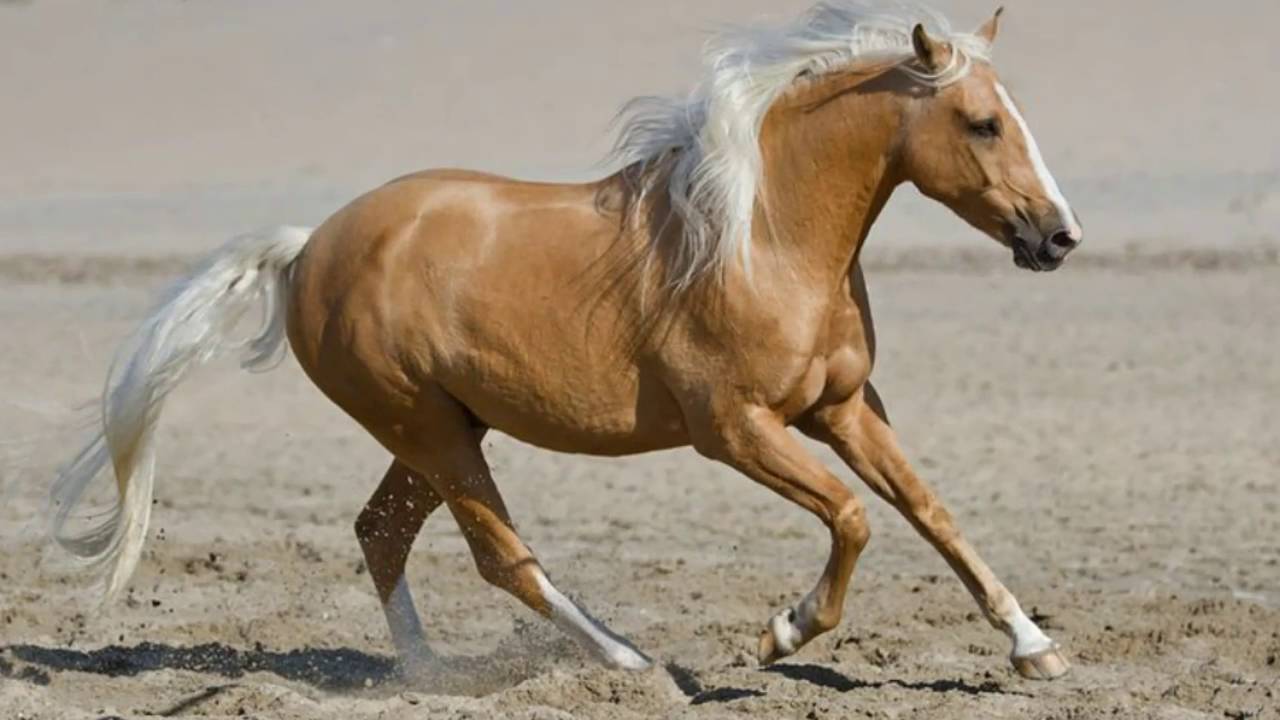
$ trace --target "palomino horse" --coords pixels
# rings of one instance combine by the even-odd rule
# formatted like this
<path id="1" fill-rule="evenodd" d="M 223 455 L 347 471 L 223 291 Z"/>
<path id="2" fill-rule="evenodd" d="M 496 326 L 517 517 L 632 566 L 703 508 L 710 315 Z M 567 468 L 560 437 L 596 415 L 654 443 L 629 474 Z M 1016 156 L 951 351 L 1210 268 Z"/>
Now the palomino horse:
<path id="1" fill-rule="evenodd" d="M 1008 248 L 1019 267 L 1054 270 L 1081 240 L 1081 228 L 1045 165 L 1027 125 L 989 61 L 1000 13 L 973 34 L 952 33 L 940 16 L 917 6 L 822 2 L 793 25 L 724 36 L 713 48 L 707 79 L 688 100 L 634 102 L 617 148 L 625 169 L 587 184 L 537 184 L 453 169 L 404 176 L 353 201 L 314 231 L 288 229 L 230 242 L 173 291 L 138 331 L 108 378 L 101 433 L 60 475 L 52 491 L 53 533 L 62 545 L 105 570 L 107 598 L 120 591 L 138 561 L 152 502 L 153 432 L 164 398 L 186 372 L 224 347 L 235 321 L 263 295 L 268 302 L 266 327 L 250 346 L 249 365 L 276 358 L 285 338 L 313 382 L 395 456 L 355 527 L 402 662 L 431 660 L 403 572 L 411 544 L 429 513 L 447 504 L 469 544 L 481 576 L 545 616 L 610 666 L 642 670 L 651 661 L 558 590 L 518 534 L 483 456 L 480 440 L 490 428 L 552 451 L 618 456 L 689 445 L 813 513 L 831 531 L 831 555 L 816 585 L 801 601 L 770 619 L 758 641 L 762 664 L 788 656 L 839 622 L 854 566 L 870 535 L 862 503 L 790 433 L 789 426 L 830 445 L 871 490 L 898 508 L 954 569 L 989 621 L 1012 639 L 1012 663 L 1025 676 L 1051 679 L 1067 671 L 1067 661 L 959 533 L 946 509 L 905 460 L 869 379 L 876 347 L 858 252 L 893 189 L 908 181 Z M 85 530 L 67 524 L 91 479 L 109 467 L 118 485 L 116 512 Z"/>

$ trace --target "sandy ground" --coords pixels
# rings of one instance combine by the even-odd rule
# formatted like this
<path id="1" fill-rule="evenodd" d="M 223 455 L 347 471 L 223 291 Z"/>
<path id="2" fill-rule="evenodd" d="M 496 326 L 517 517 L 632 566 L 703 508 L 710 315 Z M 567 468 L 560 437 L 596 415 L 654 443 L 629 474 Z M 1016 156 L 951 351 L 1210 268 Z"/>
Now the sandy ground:
<path id="1" fill-rule="evenodd" d="M 1273 356 L 1280 295 L 1274 267 L 1250 271 L 1108 271 L 1026 277 L 1002 266 L 988 273 L 959 274 L 887 269 L 872 278 L 883 342 L 880 385 L 907 445 L 994 567 L 1069 651 L 1077 666 L 1070 677 L 1053 685 L 1022 682 L 1005 666 L 1005 640 L 986 627 L 943 563 L 885 505 L 872 503 L 873 540 L 861 563 L 843 627 L 787 664 L 762 672 L 749 660 L 757 632 L 770 613 L 808 588 L 826 556 L 824 531 L 810 518 L 736 476 L 685 451 L 616 462 L 556 456 L 495 438 L 489 453 L 521 528 L 559 582 L 671 668 L 638 677 L 598 670 L 519 605 L 479 581 L 449 517 L 433 517 L 411 561 L 411 574 L 438 650 L 459 658 L 456 670 L 433 682 L 405 685 L 391 675 L 383 624 L 349 526 L 387 461 L 381 451 L 315 393 L 292 364 L 262 377 L 213 368 L 179 394 L 169 413 L 153 540 L 127 603 L 96 615 L 63 575 L 42 568 L 29 536 L 18 534 L 2 559 L 0 705 L 40 718 L 159 714 L 337 718 L 413 711 L 429 717 L 711 717 L 728 713 L 765 717 L 1093 717 L 1113 712 L 1130 717 L 1272 717 L 1280 697 L 1279 447 L 1274 443 L 1280 370 Z M 24 344 L 4 346 L 4 376 L 48 378 L 39 385 L 14 385 L 4 424 L 35 434 L 51 395 L 71 397 L 99 368 L 94 349 L 123 331 L 145 302 L 147 292 L 102 284 L 31 285 L 4 291 L 3 322 L 28 332 Z M 22 492 L 5 507 L 5 527 L 21 527 L 35 502 Z M 38 437 L 34 448 L 57 447 L 55 435 Z"/>
<path id="2" fill-rule="evenodd" d="M 946 565 L 886 505 L 869 499 L 873 529 L 841 627 L 786 664 L 760 671 L 751 658 L 762 622 L 811 587 L 828 545 L 818 523 L 729 471 L 683 451 L 612 461 L 552 455 L 495 436 L 488 453 L 520 528 L 559 584 L 663 664 L 641 676 L 602 671 L 521 606 L 480 581 L 449 517 L 431 518 L 409 566 L 433 645 L 450 660 L 437 677 L 407 682 L 394 675 L 382 618 L 350 526 L 388 461 L 383 452 L 315 391 L 291 361 L 270 375 L 244 376 L 221 362 L 178 392 L 165 417 L 153 535 L 127 601 L 102 611 L 39 541 L 37 515 L 50 470 L 74 448 L 73 407 L 94 397 L 112 349 L 163 285 L 224 236 L 263 224 L 317 221 L 357 190 L 413 167 L 457 164 L 542 177 L 584 177 L 605 146 L 608 116 L 627 95 L 684 87 L 702 26 L 803 5 L 797 2 L 517 3 L 309 3 L 43 2 L 0 4 L 0 379 L 0 716 L 32 719 L 125 717 L 760 718 L 1280 718 L 1280 237 L 1280 162 L 1270 141 L 1277 99 L 1273 5 L 1240 1 L 1222 9 L 1158 2 L 1012 3 L 1000 59 L 1091 234 L 1090 245 L 1055 276 L 1020 274 L 986 241 L 908 193 L 895 200 L 867 255 L 882 349 L 876 380 L 911 455 L 941 493 L 975 545 L 1076 664 L 1072 674 L 1055 684 L 1027 683 L 1007 668 L 1005 640 L 985 625 Z M 949 2 L 958 19 L 975 25 L 990 8 L 979 2 Z"/>

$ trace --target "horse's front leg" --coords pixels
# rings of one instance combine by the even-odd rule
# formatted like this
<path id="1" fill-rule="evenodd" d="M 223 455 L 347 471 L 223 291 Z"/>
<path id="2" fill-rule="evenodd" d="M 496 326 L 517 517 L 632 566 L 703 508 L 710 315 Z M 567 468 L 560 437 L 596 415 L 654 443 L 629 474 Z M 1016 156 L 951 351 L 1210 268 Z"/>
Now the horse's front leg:
<path id="1" fill-rule="evenodd" d="M 735 414 L 733 420 L 707 424 L 718 429 L 702 437 L 695 445 L 703 454 L 729 465 L 819 517 L 830 531 L 832 540 L 831 552 L 824 571 L 816 586 L 802 601 L 772 618 L 759 638 L 758 656 L 761 664 L 767 664 L 792 654 L 815 637 L 835 627 L 841 619 L 846 590 L 857 559 L 870 535 L 863 505 L 842 482 L 813 457 L 774 414 L 762 407 Z"/>
<path id="2" fill-rule="evenodd" d="M 881 402 L 874 389 L 868 384 L 848 402 L 820 409 L 798 427 L 805 433 L 829 445 L 877 494 L 897 508 L 926 540 L 938 550 L 966 586 L 991 624 L 1009 636 L 1013 643 L 1011 662 L 1021 675 L 1034 679 L 1052 679 L 1067 673 L 1069 665 L 1056 644 L 1027 617 L 1013 596 L 960 534 L 950 514 L 929 486 L 916 475 L 900 449 Z"/>

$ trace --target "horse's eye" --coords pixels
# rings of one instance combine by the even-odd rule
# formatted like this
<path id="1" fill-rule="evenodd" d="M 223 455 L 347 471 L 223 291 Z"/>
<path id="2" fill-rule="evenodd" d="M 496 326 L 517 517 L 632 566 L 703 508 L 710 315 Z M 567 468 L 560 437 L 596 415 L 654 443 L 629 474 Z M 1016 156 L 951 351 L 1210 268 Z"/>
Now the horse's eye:
<path id="1" fill-rule="evenodd" d="M 999 137 L 1001 133 L 1001 129 L 999 120 L 995 118 L 985 120 L 971 123 L 969 128 L 971 133 L 975 136 L 984 139 L 994 139 Z"/>

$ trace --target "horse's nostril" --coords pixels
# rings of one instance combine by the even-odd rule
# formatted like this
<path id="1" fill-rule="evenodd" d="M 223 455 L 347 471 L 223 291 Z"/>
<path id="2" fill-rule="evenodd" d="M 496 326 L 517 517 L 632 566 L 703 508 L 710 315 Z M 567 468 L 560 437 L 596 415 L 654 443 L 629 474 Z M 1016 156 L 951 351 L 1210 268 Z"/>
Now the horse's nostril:
<path id="1" fill-rule="evenodd" d="M 1079 241 L 1063 230 L 1051 236 L 1049 240 L 1050 244 L 1058 248 L 1069 251 L 1079 245 Z"/>

